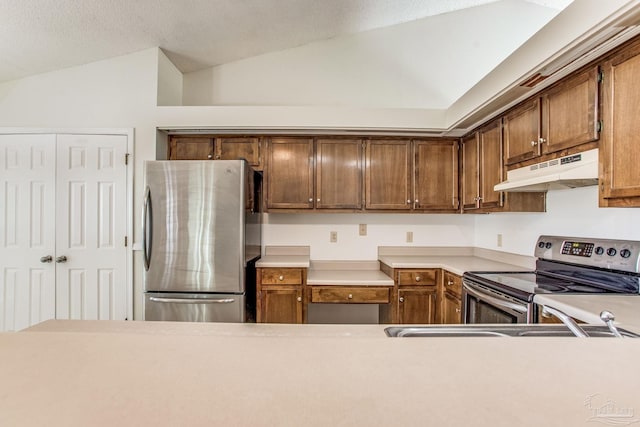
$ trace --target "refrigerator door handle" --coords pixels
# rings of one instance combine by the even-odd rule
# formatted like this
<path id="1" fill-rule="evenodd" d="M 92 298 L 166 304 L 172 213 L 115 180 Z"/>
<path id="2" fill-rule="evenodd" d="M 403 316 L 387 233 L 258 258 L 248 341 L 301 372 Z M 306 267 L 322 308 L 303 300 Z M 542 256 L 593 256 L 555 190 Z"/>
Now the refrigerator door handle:
<path id="1" fill-rule="evenodd" d="M 231 298 L 168 298 L 154 297 L 150 297 L 149 300 L 153 302 L 164 303 L 192 304 L 227 304 L 235 302 L 235 299 Z"/>
<path id="2" fill-rule="evenodd" d="M 148 271 L 150 266 L 152 235 L 153 226 L 151 193 L 150 186 L 147 186 L 145 191 L 143 213 L 142 221 L 143 241 L 142 240 L 144 265 L 146 271 Z"/>

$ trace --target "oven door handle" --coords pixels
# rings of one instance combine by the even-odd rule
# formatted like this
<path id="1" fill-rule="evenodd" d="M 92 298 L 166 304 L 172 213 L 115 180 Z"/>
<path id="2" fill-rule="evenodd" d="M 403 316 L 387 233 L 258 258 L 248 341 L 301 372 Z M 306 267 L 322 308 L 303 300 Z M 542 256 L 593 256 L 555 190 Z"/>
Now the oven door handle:
<path id="1" fill-rule="evenodd" d="M 521 313 L 526 313 L 528 308 L 508 301 L 502 300 L 480 290 L 479 288 L 468 283 L 464 283 L 464 287 L 466 292 L 478 298 L 491 302 L 496 305 L 508 308 Z"/>

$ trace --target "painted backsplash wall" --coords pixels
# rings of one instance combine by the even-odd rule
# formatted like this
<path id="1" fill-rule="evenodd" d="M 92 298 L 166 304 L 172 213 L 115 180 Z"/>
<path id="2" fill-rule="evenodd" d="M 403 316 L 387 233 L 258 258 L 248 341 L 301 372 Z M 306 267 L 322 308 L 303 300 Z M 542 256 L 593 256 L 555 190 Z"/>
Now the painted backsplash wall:
<path id="1" fill-rule="evenodd" d="M 370 260 L 377 259 L 377 246 L 472 246 L 474 242 L 474 227 L 475 219 L 472 215 L 415 214 L 284 214 L 280 213 L 264 215 L 263 245 L 299 245 L 310 246 L 312 260 Z M 359 236 L 359 224 L 367 224 L 367 236 Z M 337 243 L 330 243 L 330 234 L 333 231 L 337 232 Z M 407 232 L 413 232 L 413 243 L 406 243 Z"/>
<path id="2" fill-rule="evenodd" d="M 626 208 L 598 208 L 598 195 L 597 186 L 551 191 L 547 193 L 547 213 L 505 213 L 458 215 L 428 214 L 265 214 L 263 245 L 299 245 L 310 246 L 312 260 L 358 260 L 377 259 L 377 246 L 473 246 L 531 256 L 538 236 L 543 234 L 640 240 L 640 209 Z M 358 236 L 359 224 L 367 224 L 367 236 Z M 330 234 L 333 230 L 337 232 L 337 243 L 330 243 Z M 406 243 L 406 234 L 413 231 L 413 243 Z M 502 247 L 497 244 L 497 234 L 502 234 Z"/>
<path id="3" fill-rule="evenodd" d="M 598 186 L 589 186 L 580 188 L 549 191 L 547 195 L 547 213 L 508 213 L 484 215 L 477 215 L 475 225 L 475 246 L 532 256 L 535 243 L 539 235 L 544 234 L 580 237 L 593 237 L 617 239 L 640 240 L 640 208 L 598 208 Z M 502 247 L 497 246 L 497 234 L 502 234 Z"/>

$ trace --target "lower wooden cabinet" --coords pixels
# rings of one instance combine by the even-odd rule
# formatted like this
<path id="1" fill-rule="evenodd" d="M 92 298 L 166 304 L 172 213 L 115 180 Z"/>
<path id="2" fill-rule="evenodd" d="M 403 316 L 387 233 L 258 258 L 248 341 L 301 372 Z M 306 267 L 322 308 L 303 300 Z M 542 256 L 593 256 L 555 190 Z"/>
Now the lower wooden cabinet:
<path id="1" fill-rule="evenodd" d="M 427 286 L 420 288 L 398 288 L 398 307 L 397 311 L 398 315 L 397 323 L 402 324 L 431 324 L 435 323 L 436 317 L 436 312 L 437 290 L 436 286 Z"/>
<path id="2" fill-rule="evenodd" d="M 306 280 L 306 269 L 298 268 L 257 268 L 257 291 L 257 308 L 256 319 L 258 323 L 304 323 L 304 284 Z"/>
<path id="3" fill-rule="evenodd" d="M 257 318 L 257 322 L 262 323 L 303 323 L 303 300 L 302 287 L 298 288 L 281 288 L 277 289 L 263 288 L 259 294 Z"/>
<path id="4" fill-rule="evenodd" d="M 439 323 L 446 324 L 458 324 L 462 323 L 462 305 L 461 301 L 462 289 L 462 277 L 447 271 L 443 271 L 441 286 L 439 290 Z"/>

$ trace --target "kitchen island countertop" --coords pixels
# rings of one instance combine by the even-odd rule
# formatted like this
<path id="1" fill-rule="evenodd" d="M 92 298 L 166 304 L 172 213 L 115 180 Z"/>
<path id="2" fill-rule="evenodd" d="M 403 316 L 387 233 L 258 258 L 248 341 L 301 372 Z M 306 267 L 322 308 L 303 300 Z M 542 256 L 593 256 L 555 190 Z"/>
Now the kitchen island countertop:
<path id="1" fill-rule="evenodd" d="M 594 425 L 590 421 L 605 421 L 616 414 L 601 410 L 609 404 L 631 416 L 624 421 L 635 421 L 633 410 L 640 408 L 638 360 L 640 356 L 640 340 L 555 338 L 388 338 L 383 334 L 384 325 L 279 325 L 169 324 L 165 322 L 51 321 L 18 333 L 0 333 L 0 424 L 25 426 L 232 425 L 250 426 L 403 425 L 545 426 Z"/>

